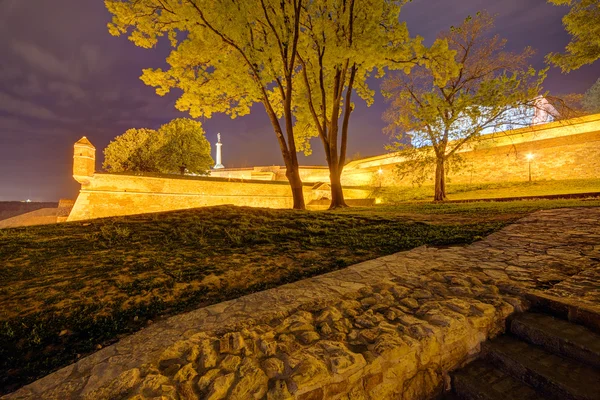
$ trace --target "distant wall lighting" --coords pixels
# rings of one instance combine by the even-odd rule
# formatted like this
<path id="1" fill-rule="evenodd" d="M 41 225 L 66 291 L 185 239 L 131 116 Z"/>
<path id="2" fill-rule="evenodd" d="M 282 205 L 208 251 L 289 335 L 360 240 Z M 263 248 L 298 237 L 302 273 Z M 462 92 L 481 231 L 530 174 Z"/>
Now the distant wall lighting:
<path id="1" fill-rule="evenodd" d="M 532 160 L 534 159 L 535 155 L 531 153 L 527 153 L 529 154 L 526 154 L 526 158 L 528 162 L 529 180 L 529 182 L 532 182 L 531 165 Z"/>
<path id="2" fill-rule="evenodd" d="M 378 171 L 378 173 L 379 175 L 383 174 L 383 170 L 380 168 Z"/>

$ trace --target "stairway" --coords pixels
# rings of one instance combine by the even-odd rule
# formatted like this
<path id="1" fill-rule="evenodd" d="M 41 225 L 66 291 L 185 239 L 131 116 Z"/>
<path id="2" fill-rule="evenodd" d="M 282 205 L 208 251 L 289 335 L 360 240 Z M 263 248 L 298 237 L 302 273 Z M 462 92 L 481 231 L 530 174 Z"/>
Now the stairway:
<path id="1" fill-rule="evenodd" d="M 535 400 L 539 399 L 570 400 L 600 400 L 600 335 L 584 327 L 547 314 L 535 313 L 524 313 L 513 317 L 509 322 L 508 333 L 483 344 L 480 358 L 452 374 L 452 391 L 446 395 L 444 399 L 485 400 Z"/>

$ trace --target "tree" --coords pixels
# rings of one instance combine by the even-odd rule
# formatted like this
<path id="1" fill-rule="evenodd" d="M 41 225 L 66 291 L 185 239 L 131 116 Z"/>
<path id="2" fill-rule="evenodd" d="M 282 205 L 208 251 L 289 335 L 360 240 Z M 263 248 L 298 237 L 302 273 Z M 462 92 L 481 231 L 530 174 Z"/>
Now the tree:
<path id="1" fill-rule="evenodd" d="M 123 134 L 115 138 L 104 150 L 104 159 L 103 168 L 110 172 L 161 172 L 158 163 L 157 153 L 161 145 L 160 134 L 154 130 L 141 128 L 143 129 L 129 129 Z"/>
<path id="2" fill-rule="evenodd" d="M 185 118 L 179 118 L 173 120 L 159 128 L 159 133 L 162 140 L 162 144 L 159 151 L 159 167 L 162 172 L 172 173 L 178 171 L 183 175 L 186 171 L 196 174 L 207 175 L 214 162 L 211 156 L 211 145 L 205 137 L 205 133 L 200 122 Z"/>
<path id="3" fill-rule="evenodd" d="M 567 6 L 571 7 L 569 12 L 563 18 L 563 24 L 568 33 L 571 35 L 571 40 L 567 45 L 565 54 L 552 53 L 547 56 L 548 61 L 561 68 L 563 72 L 568 72 L 579 68 L 584 65 L 593 63 L 600 58 L 600 2 L 597 0 L 548 0 L 551 4 L 562 6 Z"/>
<path id="4" fill-rule="evenodd" d="M 437 40 L 446 40 L 450 49 L 454 50 L 456 55 L 446 63 L 440 62 L 427 67 L 418 67 L 409 75 L 395 75 L 386 79 L 383 85 L 384 94 L 391 98 L 391 104 L 384 117 L 389 123 L 387 131 L 396 139 L 392 149 L 402 151 L 408 161 L 402 165 L 402 173 L 420 171 L 417 177 L 423 180 L 428 168 L 435 166 L 435 201 L 446 200 L 446 175 L 449 164 L 456 161 L 457 151 L 476 139 L 486 130 L 504 130 L 514 125 L 526 123 L 525 114 L 528 107 L 534 107 L 546 71 L 536 72 L 526 64 L 534 51 L 528 48 L 518 54 L 504 51 L 506 41 L 496 36 L 488 37 L 493 25 L 493 19 L 489 14 L 480 13 L 474 18 L 469 17 L 461 25 L 441 34 Z M 443 71 L 456 71 L 449 80 L 435 78 Z M 408 138 L 411 145 L 406 144 Z"/>
<path id="5" fill-rule="evenodd" d="M 295 88 L 295 112 L 297 132 L 310 132 L 307 137 L 318 136 L 323 146 L 330 173 L 331 189 L 331 208 L 346 207 L 341 184 L 341 176 L 346 159 L 349 121 L 354 107 L 352 96 L 354 91 L 371 106 L 375 92 L 368 87 L 367 80 L 374 72 L 380 78 L 387 68 L 404 69 L 407 73 L 416 63 L 427 64 L 436 57 L 451 56 L 444 42 L 439 41 L 429 50 L 422 45 L 420 38 L 411 39 L 405 24 L 399 22 L 400 8 L 406 1 L 372 0 L 315 0 L 302 4 L 298 57 L 301 68 Z"/>
<path id="6" fill-rule="evenodd" d="M 570 119 L 580 117 L 587 114 L 582 104 L 583 98 L 583 94 L 579 93 L 569 93 L 565 94 L 552 95 L 548 94 L 544 97 L 552 107 L 554 109 L 553 116 L 555 120 L 561 120 L 566 121 Z"/>
<path id="7" fill-rule="evenodd" d="M 145 69 L 141 78 L 147 85 L 154 86 L 158 95 L 164 95 L 176 87 L 183 92 L 175 105 L 179 110 L 188 111 L 194 117 L 209 117 L 214 113 L 226 113 L 233 118 L 250 113 L 251 104 L 262 103 L 273 127 L 286 167 L 286 174 L 293 194 L 293 209 L 304 209 L 303 188 L 299 173 L 292 109 L 293 75 L 297 65 L 296 52 L 300 28 L 300 10 L 304 0 L 106 0 L 105 5 L 113 17 L 108 26 L 110 33 L 117 36 L 125 34 L 139 47 L 152 48 L 161 36 L 167 36 L 173 48 L 167 60 L 170 69 Z"/>
<path id="8" fill-rule="evenodd" d="M 600 79 L 598 79 L 585 93 L 582 100 L 583 106 L 585 110 L 591 113 L 600 113 Z"/>

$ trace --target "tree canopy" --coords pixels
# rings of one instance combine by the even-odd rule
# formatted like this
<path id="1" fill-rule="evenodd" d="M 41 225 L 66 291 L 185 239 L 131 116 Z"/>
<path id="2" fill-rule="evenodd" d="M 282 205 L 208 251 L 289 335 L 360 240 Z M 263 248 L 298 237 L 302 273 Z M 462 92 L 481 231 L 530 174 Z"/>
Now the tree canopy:
<path id="1" fill-rule="evenodd" d="M 537 72 L 527 65 L 533 51 L 530 47 L 519 53 L 504 51 L 506 41 L 498 36 L 489 36 L 493 26 L 493 17 L 485 13 L 480 13 L 473 17 L 467 18 L 461 25 L 441 34 L 437 40 L 446 40 L 450 49 L 456 53 L 454 58 L 415 68 L 410 75 L 397 74 L 385 79 L 383 86 L 384 92 L 392 101 L 383 118 L 389 123 L 387 131 L 394 139 L 393 150 L 401 150 L 408 160 L 403 164 L 401 173 L 420 171 L 416 176 L 422 181 L 431 167 L 435 169 L 435 200 L 446 200 L 445 180 L 448 164 L 462 147 L 478 138 L 484 131 L 503 130 L 522 123 L 526 107 L 535 107 L 535 98 L 539 94 L 546 71 Z M 439 74 L 452 71 L 451 79 L 438 79 Z"/>
<path id="2" fill-rule="evenodd" d="M 184 118 L 180 118 L 171 121 L 161 126 L 158 131 L 150 129 L 130 129 L 110 142 L 104 151 L 105 159 L 102 167 L 110 172 L 130 172 L 171 173 L 182 173 L 188 172 L 201 175 L 208 174 L 213 162 L 210 145 L 199 122 Z"/>
<path id="3" fill-rule="evenodd" d="M 582 103 L 585 110 L 591 113 L 600 113 L 600 77 L 585 93 L 583 97 Z"/>
<path id="4" fill-rule="evenodd" d="M 202 175 L 207 175 L 214 163 L 211 154 L 211 145 L 205 137 L 205 133 L 200 122 L 185 118 L 177 118 L 161 126 L 158 132 L 162 142 L 158 154 L 159 161 L 158 163 L 161 171 L 170 173 L 178 171 L 182 174 L 186 172 Z"/>
<path id="5" fill-rule="evenodd" d="M 113 139 L 104 150 L 104 158 L 103 168 L 110 172 L 160 172 L 161 170 L 158 164 L 159 159 L 156 154 L 160 151 L 162 142 L 160 135 L 157 131 L 150 129 L 137 129 L 133 128 L 128 130 L 123 134 Z"/>
<path id="6" fill-rule="evenodd" d="M 563 24 L 566 30 L 571 36 L 571 41 L 567 44 L 564 54 L 556 53 L 552 53 L 548 55 L 548 60 L 553 64 L 561 68 L 563 72 L 568 72 L 579 68 L 584 65 L 593 63 L 600 58 L 600 2 L 597 0 L 548 0 L 551 4 L 562 6 L 566 6 L 571 7 L 569 11 L 563 18 Z"/>

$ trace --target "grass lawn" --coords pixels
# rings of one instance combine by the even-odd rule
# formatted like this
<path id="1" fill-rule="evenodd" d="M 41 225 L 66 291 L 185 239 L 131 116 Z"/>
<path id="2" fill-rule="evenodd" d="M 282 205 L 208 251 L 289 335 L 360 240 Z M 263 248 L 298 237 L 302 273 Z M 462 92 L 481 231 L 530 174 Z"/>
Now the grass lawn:
<path id="1" fill-rule="evenodd" d="M 437 245 L 466 244 L 478 239 L 533 211 L 546 208 L 585 206 L 600 206 L 600 200 L 540 200 L 497 203 L 435 204 L 417 203 L 316 212 L 243 208 L 226 206 L 32 227 L 0 230 L 0 393 L 6 393 L 117 340 L 159 318 L 341 268 L 351 264 L 426 244 Z"/>
<path id="2" fill-rule="evenodd" d="M 492 198 L 536 196 L 579 193 L 600 192 L 600 179 L 574 179 L 570 180 L 539 180 L 531 182 L 509 182 L 466 184 L 447 184 L 447 193 L 449 200 L 481 199 Z M 419 200 L 433 200 L 434 185 L 424 185 L 420 187 L 384 187 L 377 190 L 374 196 L 382 199 L 384 203 L 390 203 Z"/>

